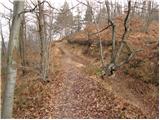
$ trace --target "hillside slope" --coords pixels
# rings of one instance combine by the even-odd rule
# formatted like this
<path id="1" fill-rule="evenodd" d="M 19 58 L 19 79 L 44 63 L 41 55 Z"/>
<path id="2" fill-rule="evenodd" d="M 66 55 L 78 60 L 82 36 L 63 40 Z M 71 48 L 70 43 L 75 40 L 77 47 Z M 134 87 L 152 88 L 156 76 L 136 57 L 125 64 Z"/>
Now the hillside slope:
<path id="1" fill-rule="evenodd" d="M 37 81 L 35 86 L 32 81 L 32 83 L 27 83 L 25 84 L 33 84 L 27 89 L 31 92 L 28 95 L 28 91 L 23 88 L 18 95 L 15 96 L 16 100 L 14 111 L 15 118 L 158 118 L 158 88 L 150 84 L 147 84 L 133 79 L 116 76 L 113 78 L 107 78 L 103 80 L 96 76 L 90 75 L 84 71 L 88 64 L 92 63 L 92 60 L 86 57 L 79 53 L 75 55 L 77 48 L 73 48 L 68 44 L 64 41 L 54 44 L 51 50 L 55 53 L 51 59 L 58 66 L 54 67 L 56 74 L 52 76 L 49 83 L 45 83 L 41 82 L 34 77 L 34 81 Z M 21 84 L 22 76 L 19 76 L 18 81 L 19 83 L 17 87 L 20 88 Z M 23 97 L 25 101 L 25 105 L 20 101 L 19 97 Z M 35 88 L 34 92 L 29 89 Z"/>

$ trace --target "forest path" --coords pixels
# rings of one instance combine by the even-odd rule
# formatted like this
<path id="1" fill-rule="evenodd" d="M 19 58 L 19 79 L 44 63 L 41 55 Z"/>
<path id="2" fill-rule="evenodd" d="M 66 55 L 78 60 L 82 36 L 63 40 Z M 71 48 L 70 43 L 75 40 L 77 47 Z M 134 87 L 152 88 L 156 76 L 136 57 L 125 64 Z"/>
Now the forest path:
<path id="1" fill-rule="evenodd" d="M 73 54 L 61 43 L 57 43 L 56 45 L 60 50 L 63 55 L 61 56 L 60 61 L 60 71 L 57 76 L 55 82 L 56 80 L 56 88 L 54 88 L 52 102 L 52 109 L 51 118 L 145 118 L 145 116 L 142 112 L 140 108 L 129 103 L 124 99 L 120 97 L 115 96 L 110 90 L 104 88 L 101 84 L 84 73 L 80 68 L 85 67 L 85 63 L 87 64 L 88 61 L 80 57 Z"/>

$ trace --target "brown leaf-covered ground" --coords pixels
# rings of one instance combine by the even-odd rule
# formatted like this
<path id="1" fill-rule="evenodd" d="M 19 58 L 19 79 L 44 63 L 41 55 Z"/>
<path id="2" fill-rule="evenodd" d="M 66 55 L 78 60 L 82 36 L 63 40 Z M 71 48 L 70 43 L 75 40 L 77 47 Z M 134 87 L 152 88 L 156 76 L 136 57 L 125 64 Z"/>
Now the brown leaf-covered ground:
<path id="1" fill-rule="evenodd" d="M 128 44 L 132 46 L 135 50 L 141 48 L 144 50 L 136 54 L 135 58 L 129 63 L 117 70 L 114 76 L 108 77 L 101 79 L 99 73 L 100 64 L 99 55 L 99 48 L 92 48 L 87 49 L 87 47 L 76 44 L 68 44 L 66 38 L 61 41 L 53 43 L 50 47 L 49 72 L 49 82 L 45 82 L 40 79 L 37 64 L 39 60 L 39 53 L 35 51 L 37 48 L 31 46 L 31 44 L 28 44 L 27 55 L 26 57 L 28 62 L 29 69 L 27 69 L 25 75 L 22 75 L 21 70 L 18 71 L 17 83 L 15 91 L 14 108 L 14 118 L 159 118 L 159 99 L 158 97 L 159 93 L 158 86 L 154 85 L 157 80 L 158 67 L 158 29 L 159 23 L 154 22 L 150 25 L 148 33 L 141 32 L 142 24 L 144 22 L 136 18 L 130 22 L 132 30 L 128 38 Z M 94 25 L 90 25 L 85 30 L 70 36 L 69 39 L 75 41 L 87 41 L 86 31 L 95 32 Z M 116 36 L 117 41 L 121 40 L 121 36 L 123 32 L 123 27 L 122 23 L 123 17 L 118 17 L 116 20 L 117 27 Z M 111 46 L 104 47 L 104 55 L 105 61 L 107 64 L 110 60 Z M 110 40 L 111 38 L 110 28 L 100 34 L 103 40 Z M 90 40 L 98 40 L 96 35 Z M 36 66 L 36 70 L 32 68 Z"/>
<path id="2" fill-rule="evenodd" d="M 129 104 L 124 100 L 115 96 L 113 93 L 103 88 L 98 82 L 91 78 L 81 71 L 81 67 L 85 66 L 84 65 L 72 59 L 73 55 L 67 51 L 68 50 L 61 47 L 60 47 L 62 51 L 63 50 L 64 54 L 61 63 L 62 67 L 61 71 L 57 77 L 56 80 L 58 83 L 57 88 L 54 92 L 55 96 L 55 99 L 53 99 L 53 113 L 51 114 L 52 118 L 144 118 L 146 117 L 140 109 L 133 105 Z M 83 62 L 83 58 L 78 58 L 82 60 Z"/>
<path id="3" fill-rule="evenodd" d="M 72 50 L 68 44 L 62 41 L 62 42 L 57 43 L 51 47 L 52 53 L 50 59 L 56 65 L 50 64 L 50 77 L 48 83 L 41 81 L 35 73 L 29 72 L 24 76 L 19 75 L 17 79 L 17 83 L 15 99 L 14 112 L 14 118 L 158 118 L 159 111 L 158 110 L 158 88 L 151 84 L 147 84 L 143 82 L 129 77 L 123 76 L 119 73 L 116 74 L 116 76 L 110 78 L 106 78 L 103 80 L 95 76 L 87 74 L 84 70 L 88 64 L 92 64 L 92 60 L 83 56 L 79 53 Z"/>

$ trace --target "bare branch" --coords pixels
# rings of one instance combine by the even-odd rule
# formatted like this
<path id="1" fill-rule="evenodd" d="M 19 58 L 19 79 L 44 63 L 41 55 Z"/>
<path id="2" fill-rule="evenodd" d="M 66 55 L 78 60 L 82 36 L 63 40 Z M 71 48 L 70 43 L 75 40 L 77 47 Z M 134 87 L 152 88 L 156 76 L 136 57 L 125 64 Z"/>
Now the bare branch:
<path id="1" fill-rule="evenodd" d="M 2 3 L 0 3 L 2 6 L 11 12 L 13 12 L 13 10 L 9 8 Z"/>
<path id="2" fill-rule="evenodd" d="M 8 16 L 2 13 L 0 13 L 0 15 L 4 18 L 8 20 L 10 20 L 12 19 Z"/>
<path id="3" fill-rule="evenodd" d="M 109 25 L 107 26 L 101 30 L 97 32 L 90 34 L 90 36 L 95 35 L 104 31 L 110 27 L 111 26 L 113 25 Z"/>
<path id="4" fill-rule="evenodd" d="M 140 50 L 137 50 L 133 52 L 128 56 L 130 57 L 127 57 L 127 59 L 123 61 L 115 67 L 119 67 L 127 63 L 134 57 L 137 52 L 140 52 L 144 50 L 142 49 L 138 49 Z"/>
<path id="5" fill-rule="evenodd" d="M 103 53 L 102 40 L 100 34 L 99 35 L 100 32 L 99 27 L 94 17 L 94 15 L 92 11 L 92 15 L 95 22 L 96 28 L 96 32 L 97 30 L 96 34 L 98 34 L 98 36 L 100 43 L 99 41 L 100 45 L 100 55 L 101 59 L 102 67 L 104 67 L 104 62 L 103 58 L 104 60 Z M 78 0 L 77 1 L 77 2 L 82 4 L 86 6 L 91 8 L 91 9 L 93 8 L 89 5 L 85 3 Z M 108 29 L 108 26 L 107 27 Z"/>
<path id="6" fill-rule="evenodd" d="M 125 38 L 128 31 L 128 26 L 127 25 L 129 16 L 131 9 L 131 1 L 128 1 L 128 11 L 126 17 L 124 21 L 124 26 L 125 30 L 122 36 L 122 38 L 119 50 L 118 51 L 116 56 L 116 60 L 118 60 L 123 47 L 124 47 L 124 41 L 127 39 Z"/>
<path id="7" fill-rule="evenodd" d="M 14 3 L 10 0 L 8 1 L 12 4 Z"/>

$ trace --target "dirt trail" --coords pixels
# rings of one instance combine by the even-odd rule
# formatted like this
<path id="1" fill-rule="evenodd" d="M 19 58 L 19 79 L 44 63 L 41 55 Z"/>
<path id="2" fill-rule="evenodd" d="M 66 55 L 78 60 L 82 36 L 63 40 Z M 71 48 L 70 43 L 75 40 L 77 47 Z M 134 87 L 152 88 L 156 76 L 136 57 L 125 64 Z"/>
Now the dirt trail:
<path id="1" fill-rule="evenodd" d="M 51 118 L 145 118 L 147 117 L 142 111 L 139 107 L 133 105 L 128 102 L 123 98 L 115 96 L 112 92 L 102 87 L 102 84 L 91 78 L 87 75 L 81 71 L 81 68 L 85 66 L 83 63 L 85 60 L 80 57 L 76 56 L 66 49 L 64 45 L 60 43 L 59 42 L 56 46 L 60 49 L 63 55 L 61 56 L 60 65 L 61 65 L 60 69 L 61 69 L 56 78 L 56 87 L 54 91 L 53 90 L 53 95 L 51 108 L 52 108 Z"/>

